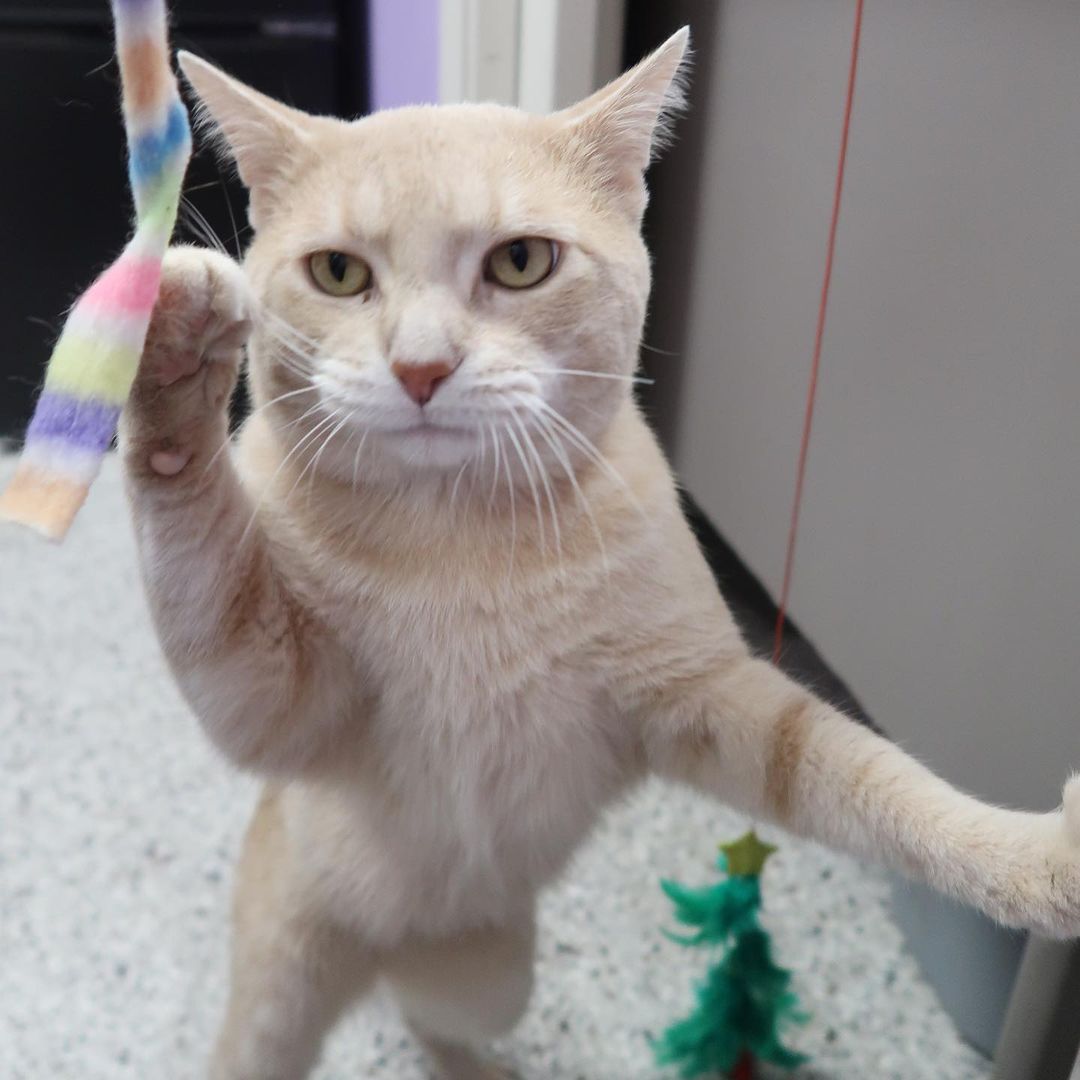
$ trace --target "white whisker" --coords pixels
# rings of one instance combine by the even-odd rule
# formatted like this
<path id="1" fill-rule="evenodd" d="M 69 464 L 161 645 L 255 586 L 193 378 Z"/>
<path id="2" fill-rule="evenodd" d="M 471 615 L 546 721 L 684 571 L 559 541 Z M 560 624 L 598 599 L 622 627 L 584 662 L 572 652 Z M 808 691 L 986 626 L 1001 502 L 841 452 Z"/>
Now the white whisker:
<path id="1" fill-rule="evenodd" d="M 452 489 L 449 502 L 452 508 L 455 504 L 457 495 L 461 479 L 464 475 L 469 463 L 467 458 L 462 464 L 455 478 Z"/>
<path id="2" fill-rule="evenodd" d="M 185 185 L 185 190 L 189 193 L 208 189 L 219 185 L 223 182 L 219 179 L 195 185 Z M 104 63 L 100 68 L 94 70 L 102 70 L 109 65 Z M 94 74 L 93 71 L 87 74 Z"/>
<path id="3" fill-rule="evenodd" d="M 310 377 L 313 365 L 327 358 L 323 355 L 321 345 L 305 335 L 263 304 L 259 311 L 264 331 L 279 347 L 277 358 L 283 365 L 299 375 Z"/>
<path id="4" fill-rule="evenodd" d="M 243 546 L 255 522 L 259 512 L 277 478 L 296 453 L 317 434 L 319 430 L 336 419 L 338 412 L 334 413 L 320 421 L 308 432 L 300 438 L 288 452 L 279 464 L 264 488 L 241 535 L 238 546 Z"/>
<path id="5" fill-rule="evenodd" d="M 640 348 L 662 356 L 673 357 L 678 357 L 680 353 L 673 351 L 666 350 L 641 342 Z"/>
<path id="6" fill-rule="evenodd" d="M 308 385 L 280 394 L 252 410 L 249 416 L 253 416 L 263 411 L 273 405 L 304 393 L 316 392 L 316 387 L 309 385 Z"/>
<path id="7" fill-rule="evenodd" d="M 555 500 L 545 465 L 524 423 L 515 410 L 510 415 L 521 433 L 523 440 L 535 463 L 544 490 L 551 515 L 557 555 L 561 572 L 564 568 L 563 564 L 561 534 Z"/>
<path id="8" fill-rule="evenodd" d="M 182 213 L 186 212 L 189 218 L 184 222 L 197 236 L 211 247 L 231 258 L 231 255 L 206 218 L 194 203 L 187 196 L 181 195 L 181 201 Z"/>
<path id="9" fill-rule="evenodd" d="M 341 415 L 341 409 L 335 409 L 328 415 L 319 420 L 308 432 L 301 436 L 284 458 L 281 464 L 283 466 L 300 450 L 311 443 L 315 438 Z"/>
<path id="10" fill-rule="evenodd" d="M 309 455 L 308 460 L 281 501 L 288 502 L 310 467 L 316 452 L 311 451 L 312 444 L 315 440 L 309 437 L 317 431 L 321 436 L 340 416 L 342 410 L 335 409 L 328 418 L 318 424 L 308 433 L 307 448 Z"/>
<path id="11" fill-rule="evenodd" d="M 313 387 L 307 386 L 280 395 L 249 412 L 245 420 L 249 419 L 273 405 L 281 401 L 299 394 L 314 391 Z M 234 435 L 230 434 L 212 456 L 205 467 L 204 472 L 210 469 L 219 457 L 224 453 L 234 440 Z"/>
<path id="12" fill-rule="evenodd" d="M 233 211 L 226 184 L 222 181 L 220 185 L 224 199 L 228 215 L 233 231 L 233 241 L 238 263 L 242 260 L 242 253 L 237 220 Z"/>
<path id="13" fill-rule="evenodd" d="M 480 446 L 476 468 L 472 471 L 470 479 L 469 496 L 470 503 L 474 494 L 478 478 L 486 463 L 487 444 L 485 431 L 485 427 L 482 424 L 479 428 Z"/>
<path id="14" fill-rule="evenodd" d="M 558 439 L 558 434 L 549 420 L 539 413 L 530 411 L 531 419 L 536 423 L 538 429 L 547 442 L 565 472 L 588 519 L 597 542 L 606 576 L 610 576 L 610 567 L 601 530 L 591 505 L 579 483 L 571 461 Z"/>
<path id="15" fill-rule="evenodd" d="M 292 334 L 285 323 L 267 307 L 263 305 L 260 311 L 260 315 L 264 323 L 264 327 L 273 337 L 277 341 L 283 344 L 299 356 L 309 358 L 319 352 Z"/>
<path id="16" fill-rule="evenodd" d="M 289 335 L 295 340 L 307 346 L 317 354 L 321 351 L 323 345 L 305 334 L 281 316 L 274 312 L 264 308 L 264 312 L 280 329 L 283 333 Z"/>
<path id="17" fill-rule="evenodd" d="M 646 377 L 603 372 L 596 372 L 577 369 L 553 368 L 547 369 L 547 373 L 555 374 L 615 380 L 628 382 L 633 384 L 652 385 L 655 381 Z"/>
<path id="18" fill-rule="evenodd" d="M 286 358 L 295 365 L 299 364 L 308 365 L 320 359 L 319 355 L 311 353 L 282 334 L 275 328 L 271 326 L 268 330 L 269 335 L 277 347 L 284 350 Z"/>
<path id="19" fill-rule="evenodd" d="M 501 440 L 498 437 L 494 425 L 488 425 L 493 444 L 493 460 L 494 458 L 492 484 L 488 499 L 488 508 L 490 513 L 493 506 L 497 488 L 497 483 L 500 473 Z"/>
<path id="20" fill-rule="evenodd" d="M 507 427 L 505 431 L 522 465 L 530 489 L 532 494 L 535 506 L 539 538 L 542 550 L 546 553 L 546 537 L 538 490 L 533 475 L 531 465 L 526 457 L 520 441 L 515 434 L 512 428 Z"/>
<path id="21" fill-rule="evenodd" d="M 364 429 L 363 433 L 361 437 L 354 457 L 351 488 L 354 495 L 357 493 L 358 469 L 359 463 L 370 429 Z"/>
<path id="22" fill-rule="evenodd" d="M 532 397 L 531 404 L 540 409 L 562 430 L 567 438 L 609 475 L 612 480 L 623 490 L 639 513 L 645 518 L 645 511 L 637 497 L 624 479 L 607 459 L 581 431 L 548 403 L 539 397 Z"/>
<path id="23" fill-rule="evenodd" d="M 304 413 L 283 425 L 281 429 L 283 431 L 287 430 L 321 410 L 323 403 L 321 399 L 308 408 Z"/>
<path id="24" fill-rule="evenodd" d="M 516 499 L 510 467 L 508 453 L 501 446 L 501 439 L 496 432 L 509 493 L 511 512 L 511 539 L 509 565 L 509 575 L 512 579 L 513 574 L 517 537 L 516 506 Z"/>
<path id="25" fill-rule="evenodd" d="M 343 428 L 355 416 L 355 409 L 346 414 L 342 420 L 333 428 L 323 441 L 319 449 L 304 470 L 311 469 L 308 491 L 308 500 L 310 501 L 315 476 L 317 472 L 319 460 L 329 444 Z"/>
<path id="26" fill-rule="evenodd" d="M 310 377 L 314 365 L 325 358 L 319 355 L 312 354 L 283 336 L 273 326 L 264 328 L 276 347 L 275 356 L 288 368 L 297 373 Z"/>

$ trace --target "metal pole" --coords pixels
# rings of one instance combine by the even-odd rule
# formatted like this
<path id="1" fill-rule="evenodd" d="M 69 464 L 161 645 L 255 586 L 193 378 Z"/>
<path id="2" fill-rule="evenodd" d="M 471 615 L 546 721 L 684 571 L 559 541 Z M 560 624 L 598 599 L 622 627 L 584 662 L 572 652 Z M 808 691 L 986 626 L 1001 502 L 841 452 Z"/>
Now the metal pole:
<path id="1" fill-rule="evenodd" d="M 1032 936 L 1028 942 L 1012 994 L 995 1055 L 993 1080 L 1077 1080 L 1080 1076 L 1080 941 L 1052 941 Z"/>

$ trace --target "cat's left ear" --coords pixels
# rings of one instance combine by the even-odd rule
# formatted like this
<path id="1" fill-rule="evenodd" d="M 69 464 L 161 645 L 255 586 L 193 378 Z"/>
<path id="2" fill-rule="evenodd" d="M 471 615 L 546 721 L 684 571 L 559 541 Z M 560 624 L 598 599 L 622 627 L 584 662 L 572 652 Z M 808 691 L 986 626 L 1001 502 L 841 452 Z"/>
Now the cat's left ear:
<path id="1" fill-rule="evenodd" d="M 643 174 L 652 159 L 669 138 L 671 121 L 686 104 L 686 84 L 690 59 L 689 27 L 683 27 L 655 51 L 621 76 L 578 104 L 555 114 L 553 118 L 583 153 L 587 163 L 597 168 L 604 183 L 626 194 L 638 195 L 643 209 L 645 192 Z"/>
<path id="2" fill-rule="evenodd" d="M 266 205 L 272 202 L 276 189 L 284 183 L 299 153 L 310 139 L 312 128 L 320 120 L 280 103 L 231 77 L 204 60 L 186 51 L 178 53 L 179 67 L 198 97 L 200 108 L 195 119 L 219 137 L 222 149 L 234 160 L 241 179 L 250 192 L 250 215 L 253 227 Z"/>

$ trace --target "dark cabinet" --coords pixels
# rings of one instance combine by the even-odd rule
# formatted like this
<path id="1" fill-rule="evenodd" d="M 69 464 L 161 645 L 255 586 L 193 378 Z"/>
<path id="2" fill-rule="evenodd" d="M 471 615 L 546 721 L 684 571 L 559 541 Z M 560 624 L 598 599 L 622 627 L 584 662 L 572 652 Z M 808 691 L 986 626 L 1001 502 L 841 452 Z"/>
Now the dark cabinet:
<path id="1" fill-rule="evenodd" d="M 61 3 L 0 2 L 0 137 L 5 148 L 0 181 L 0 436 L 21 436 L 52 345 L 69 304 L 122 247 L 131 230 L 125 154 L 107 0 L 65 0 Z M 264 92 L 309 111 L 353 116 L 365 110 L 365 53 L 363 4 L 313 0 L 179 0 L 172 4 L 174 45 L 196 52 Z M 197 151 L 185 184 L 189 200 L 230 249 L 243 241 L 244 191 L 207 149 Z M 197 240 L 197 227 L 181 229 L 178 235 Z"/>

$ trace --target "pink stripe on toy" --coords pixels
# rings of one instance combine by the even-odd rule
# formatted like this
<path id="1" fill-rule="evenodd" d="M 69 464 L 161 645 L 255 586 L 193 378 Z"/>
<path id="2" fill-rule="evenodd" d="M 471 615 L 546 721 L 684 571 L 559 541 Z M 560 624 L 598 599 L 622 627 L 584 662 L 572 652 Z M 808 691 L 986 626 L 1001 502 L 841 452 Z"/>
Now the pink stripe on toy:
<path id="1" fill-rule="evenodd" d="M 98 311 L 127 315 L 147 315 L 153 310 L 159 289 L 161 270 L 161 259 L 124 256 L 105 271 L 87 291 L 78 306 Z"/>

